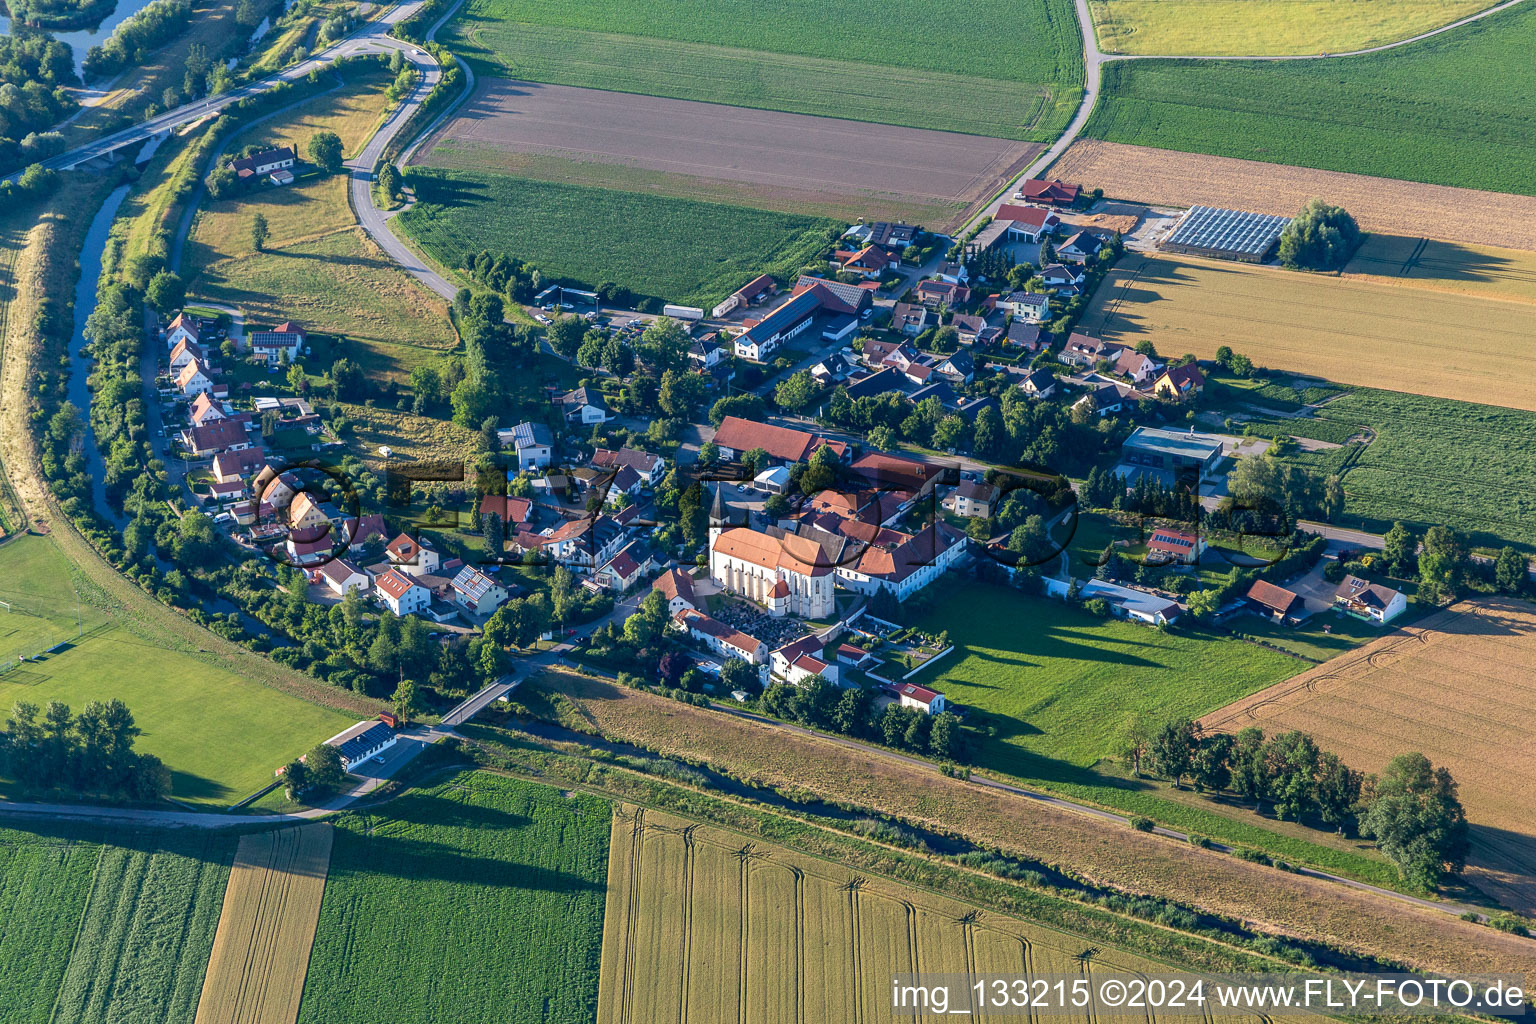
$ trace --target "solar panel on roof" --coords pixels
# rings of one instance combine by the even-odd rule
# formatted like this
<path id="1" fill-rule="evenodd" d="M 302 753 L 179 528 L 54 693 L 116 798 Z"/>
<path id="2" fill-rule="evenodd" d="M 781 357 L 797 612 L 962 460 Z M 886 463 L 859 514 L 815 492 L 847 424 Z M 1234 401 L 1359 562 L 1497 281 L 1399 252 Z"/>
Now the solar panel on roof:
<path id="1" fill-rule="evenodd" d="M 1258 257 L 1263 256 L 1275 242 L 1291 218 L 1195 205 L 1191 208 L 1166 241 L 1164 245 Z"/>

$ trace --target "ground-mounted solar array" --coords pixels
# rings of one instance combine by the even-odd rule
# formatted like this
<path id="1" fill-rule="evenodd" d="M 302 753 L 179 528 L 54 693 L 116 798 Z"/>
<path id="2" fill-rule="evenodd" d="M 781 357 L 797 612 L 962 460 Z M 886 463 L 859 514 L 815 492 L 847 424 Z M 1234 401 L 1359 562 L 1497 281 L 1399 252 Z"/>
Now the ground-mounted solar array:
<path id="1" fill-rule="evenodd" d="M 1192 207 L 1161 246 L 1165 251 L 1261 263 L 1273 249 L 1290 218 L 1286 217 L 1197 205 Z"/>

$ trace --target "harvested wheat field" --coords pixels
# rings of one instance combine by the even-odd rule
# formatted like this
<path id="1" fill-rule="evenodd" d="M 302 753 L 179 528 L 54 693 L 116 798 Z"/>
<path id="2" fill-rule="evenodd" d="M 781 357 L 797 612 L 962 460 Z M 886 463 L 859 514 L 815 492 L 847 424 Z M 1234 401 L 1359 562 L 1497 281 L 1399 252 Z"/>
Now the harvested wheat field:
<path id="1" fill-rule="evenodd" d="M 1491 347 L 1519 360 L 1529 357 L 1536 346 L 1536 304 L 1520 301 L 1490 301 L 1475 294 L 1401 287 L 1367 279 L 1292 272 L 1277 268 L 1194 258 L 1131 254 L 1111 270 L 1086 311 L 1080 329 L 1125 344 L 1150 340 L 1165 357 L 1189 353 L 1209 359 L 1224 345 L 1251 358 L 1256 364 L 1354 385 L 1536 411 L 1536 377 L 1510 372 L 1508 364 L 1487 358 Z"/>
<path id="2" fill-rule="evenodd" d="M 1482 298 L 1536 303 L 1536 252 L 1409 237 L 1375 234 L 1366 239 L 1344 270 L 1344 277 L 1365 279 L 1374 283 L 1451 292 Z"/>
<path id="3" fill-rule="evenodd" d="M 530 177 L 785 210 L 870 219 L 906 219 L 940 231 L 960 223 L 1015 176 L 1042 147 L 1035 143 L 584 88 L 486 79 L 472 99 L 421 148 L 415 162 L 450 168 L 502 171 Z"/>
<path id="4" fill-rule="evenodd" d="M 1097 882 L 1140 893 L 1150 893 L 1286 934 L 1305 935 L 1330 944 L 1433 971 L 1536 971 L 1536 948 L 1527 940 L 1462 921 L 1453 916 L 1249 862 L 942 775 L 936 768 L 900 763 L 875 750 L 843 745 L 827 738 L 802 736 L 573 673 L 546 671 L 537 685 L 565 694 L 588 724 L 610 737 L 640 744 L 666 756 L 725 768 L 745 778 L 863 807 L 877 806 L 916 825 L 959 833 L 978 843 L 1060 867 Z M 616 841 L 610 856 L 623 856 Z"/>
<path id="5" fill-rule="evenodd" d="M 196 1017 L 196 1024 L 293 1024 L 297 1017 L 330 859 L 333 833 L 329 824 L 312 824 L 242 837 L 238 845 Z"/>
<path id="6" fill-rule="evenodd" d="M 1376 773 L 1396 754 L 1418 751 L 1452 772 L 1473 829 L 1473 854 L 1468 879 L 1504 904 L 1536 911 L 1536 738 L 1529 728 L 1536 715 L 1536 616 L 1530 605 L 1510 600 L 1464 601 L 1313 670 L 1239 701 L 1202 719 L 1203 727 L 1231 733 L 1253 724 L 1270 733 L 1294 729 L 1310 732 L 1323 750 L 1333 751 L 1358 770 Z"/>
<path id="7" fill-rule="evenodd" d="M 1452 241 L 1536 251 L 1536 197 L 1411 182 L 1371 176 L 1188 153 L 1086 139 L 1076 141 L 1049 171 L 1052 177 L 1081 183 L 1087 188 L 1102 188 L 1105 195 L 1157 205 L 1179 206 L 1209 205 L 1274 215 L 1293 215 L 1311 198 L 1319 197 L 1346 208 L 1366 231 L 1415 237 L 1426 235 Z"/>
<path id="8" fill-rule="evenodd" d="M 848 1021 L 941 1020 L 943 1014 L 893 1014 L 891 976 L 918 972 L 1026 976 L 1166 971 L 1166 967 L 1121 951 L 1096 948 L 1091 957 L 1082 955 L 1088 944 L 1070 934 L 978 908 L 716 828 L 649 809 L 619 805 L 611 835 L 598 1022 Z M 1075 1018 L 1082 1024 L 1132 1024 L 1148 1017 L 1094 1007 Z M 1216 1015 L 1213 1023 L 1253 1019 Z"/>

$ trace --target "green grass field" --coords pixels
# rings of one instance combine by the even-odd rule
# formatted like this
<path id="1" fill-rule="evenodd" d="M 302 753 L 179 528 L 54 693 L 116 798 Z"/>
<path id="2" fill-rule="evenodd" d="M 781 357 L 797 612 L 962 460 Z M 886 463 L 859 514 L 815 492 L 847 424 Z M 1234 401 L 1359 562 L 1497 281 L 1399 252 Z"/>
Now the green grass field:
<path id="1" fill-rule="evenodd" d="M 1089 136 L 1124 143 L 1521 194 L 1536 194 L 1536 108 L 1529 100 L 1536 87 L 1536 64 L 1528 56 L 1536 47 L 1536 8 L 1523 4 L 1476 23 L 1415 44 L 1374 55 L 1318 61 L 1249 63 L 1160 61 L 1112 63 L 1104 68 L 1103 95 L 1084 132 Z"/>
<path id="2" fill-rule="evenodd" d="M 589 1022 L 595 1018 L 601 952 L 611 808 L 605 801 L 482 773 L 466 772 L 440 785 L 403 796 L 372 813 L 352 812 L 340 818 L 299 1017 L 301 1024 L 373 1020 L 412 1024 L 454 1020 L 485 1024 Z"/>
<path id="3" fill-rule="evenodd" d="M 91 700 L 123 699 L 142 731 L 137 748 L 161 757 L 173 772 L 172 797 L 195 803 L 227 805 L 268 783 L 276 767 L 355 721 L 353 716 L 312 704 L 241 677 L 214 661 L 151 644 L 123 625 L 110 622 L 86 600 L 79 603 L 85 637 L 58 652 L 24 664 L 0 676 L 0 720 L 18 700 L 42 706 L 57 698 L 78 712 Z M 76 603 L 69 563 L 48 537 L 20 537 L 0 547 L 0 600 L 12 600 L 14 612 L 0 611 L 0 628 L 13 630 L 0 639 L 6 658 L 19 649 L 34 654 L 40 647 L 75 638 Z"/>
<path id="4" fill-rule="evenodd" d="M 1077 25 L 1069 0 L 1044 0 L 1026 5 L 990 0 L 952 6 L 928 0 L 893 11 L 869 2 L 830 5 L 811 0 L 783 0 L 768 11 L 745 0 L 684 0 L 663 4 L 602 0 L 580 5 L 553 1 L 472 0 L 442 35 L 444 42 L 475 64 L 478 72 L 522 79 L 1038 141 L 1052 140 L 1070 119 L 1079 102 L 1083 71 Z"/>
<path id="5" fill-rule="evenodd" d="M 1084 768 L 1117 753 L 1115 746 L 1131 714 L 1144 713 L 1157 720 L 1183 715 L 1196 717 L 1296 673 L 1303 666 L 1294 659 L 1250 644 L 1186 632 L 1171 633 L 1114 619 L 1099 619 L 1059 601 L 1027 596 L 1006 588 L 947 581 L 920 627 L 931 632 L 946 630 L 961 649 L 916 680 L 941 690 L 952 701 L 976 710 L 972 721 L 994 734 L 984 741 L 975 762 L 1015 775 L 1049 777 L 1055 772 L 1046 761 L 1060 761 L 1065 768 Z"/>
<path id="6" fill-rule="evenodd" d="M 421 201 L 395 222 L 433 258 L 447 267 L 457 267 L 464 253 L 488 248 L 537 264 L 546 279 L 568 278 L 594 285 L 610 280 L 669 301 L 709 308 L 758 272 L 790 277 L 828 246 L 827 229 L 838 226 L 832 221 L 710 203 L 483 174 L 412 169 L 408 176 Z"/>
<path id="7" fill-rule="evenodd" d="M 192 1024 L 236 840 L 231 835 L 207 832 L 141 832 L 126 838 L 91 826 L 62 825 L 38 831 L 0 830 L 0 1019 L 10 1024 L 45 1024 L 50 1021 L 84 1024 Z"/>
<path id="8" fill-rule="evenodd" d="M 1536 413 L 1370 389 L 1358 389 L 1319 408 L 1314 418 L 1264 420 L 1262 430 L 1337 441 L 1368 428 L 1375 436 L 1368 444 L 1289 456 L 1317 474 L 1344 472 L 1347 520 L 1382 532 L 1398 519 L 1421 529 L 1442 523 L 1468 534 L 1475 544 L 1493 546 L 1511 542 L 1528 551 L 1536 551 L 1536 498 L 1524 483 L 1536 478 Z"/>
<path id="9" fill-rule="evenodd" d="M 89 895 L 98 847 L 6 830 L 0 832 L 0 1018 L 11 1024 L 47 1024 L 67 966 L 76 930 Z"/>
<path id="10" fill-rule="evenodd" d="M 206 832 L 201 835 L 165 834 L 164 842 L 138 847 L 105 846 L 101 851 L 90 896 L 58 998 L 54 1019 L 82 1024 L 124 1024 L 137 1021 L 193 1024 L 221 907 L 235 842 L 232 836 Z"/>

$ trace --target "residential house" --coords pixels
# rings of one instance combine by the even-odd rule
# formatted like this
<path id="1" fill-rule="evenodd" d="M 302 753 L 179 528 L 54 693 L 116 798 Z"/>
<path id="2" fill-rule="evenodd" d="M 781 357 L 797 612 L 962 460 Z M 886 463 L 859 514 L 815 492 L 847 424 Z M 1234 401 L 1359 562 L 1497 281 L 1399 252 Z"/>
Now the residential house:
<path id="1" fill-rule="evenodd" d="M 938 267 L 936 272 L 939 279 L 955 284 L 969 284 L 969 272 L 965 264 L 961 262 L 943 262 Z"/>
<path id="2" fill-rule="evenodd" d="M 200 344 L 200 326 L 197 318 L 185 312 L 181 312 L 167 325 L 165 336 L 167 348 L 173 350 L 184 341 L 195 345 Z"/>
<path id="3" fill-rule="evenodd" d="M 318 572 L 322 583 L 337 597 L 343 597 L 348 591 L 366 592 L 370 586 L 369 577 L 351 562 L 343 558 L 332 558 L 319 567 Z"/>
<path id="4" fill-rule="evenodd" d="M 722 422 L 713 439 L 723 459 L 730 461 L 753 449 L 761 449 L 775 462 L 789 464 L 806 461 L 816 449 L 825 446 L 831 448 L 841 461 L 849 453 L 846 443 L 813 435 L 808 432 L 766 424 L 729 415 Z"/>
<path id="5" fill-rule="evenodd" d="M 1015 198 L 1021 198 L 1028 202 L 1039 203 L 1062 208 L 1069 208 L 1077 202 L 1080 194 L 1080 186 L 1055 180 L 1041 179 L 1028 179 L 1021 183 Z"/>
<path id="6" fill-rule="evenodd" d="M 215 456 L 211 469 L 214 480 L 223 483 L 242 481 L 255 470 L 266 464 L 266 455 L 262 450 L 254 448 L 231 449 Z"/>
<path id="7" fill-rule="evenodd" d="M 1203 390 L 1205 380 L 1202 373 L 1194 363 L 1169 368 L 1158 376 L 1151 390 L 1157 397 L 1168 401 L 1181 402 L 1194 398 Z"/>
<path id="8" fill-rule="evenodd" d="M 900 257 L 877 245 L 869 245 L 855 253 L 840 251 L 836 255 L 842 270 L 847 273 L 856 274 L 867 279 L 877 279 L 888 270 L 900 266 Z"/>
<path id="9" fill-rule="evenodd" d="M 1049 295 L 1024 291 L 1017 291 L 1011 293 L 1000 301 L 999 306 L 1016 318 L 1024 320 L 1032 324 L 1042 322 L 1050 318 Z"/>
<path id="10" fill-rule="evenodd" d="M 331 523 L 331 518 L 308 490 L 298 491 L 285 510 L 289 535 L 301 539 L 314 539 L 327 533 Z"/>
<path id="11" fill-rule="evenodd" d="M 557 399 L 557 404 L 562 408 L 564 417 L 568 423 L 586 426 L 603 423 L 610 417 L 603 395 L 595 389 L 583 386 L 566 393 Z"/>
<path id="12" fill-rule="evenodd" d="M 1127 347 L 1121 347 L 1114 357 L 1112 371 L 1117 374 L 1129 378 L 1133 383 L 1143 384 L 1155 378 L 1163 367 L 1149 356 Z"/>
<path id="13" fill-rule="evenodd" d="M 531 499 L 494 494 L 487 494 L 482 496 L 478 511 L 479 515 L 494 514 L 499 517 L 508 534 L 515 532 L 515 528 L 526 525 L 532 516 L 533 503 Z"/>
<path id="14" fill-rule="evenodd" d="M 1048 370 L 1038 369 L 1029 372 L 1023 379 L 1019 386 L 1029 396 L 1042 399 L 1049 398 L 1056 393 L 1058 386 L 1057 380 Z"/>
<path id="15" fill-rule="evenodd" d="M 695 639 L 717 654 L 742 660 L 753 665 L 761 665 L 767 661 L 768 649 L 766 644 L 695 609 L 688 608 L 677 613 L 673 619 Z"/>
<path id="16" fill-rule="evenodd" d="M 725 348 L 719 343 L 717 331 L 711 333 L 693 342 L 688 351 L 688 358 L 702 369 L 710 369 L 717 365 L 725 354 Z"/>
<path id="17" fill-rule="evenodd" d="M 893 308 L 890 326 L 892 331 L 912 337 L 920 335 L 926 328 L 928 321 L 928 310 L 921 305 L 905 303 L 896 303 Z"/>
<path id="18" fill-rule="evenodd" d="M 1407 606 L 1406 597 L 1402 592 L 1380 584 L 1375 584 L 1354 575 L 1347 575 L 1337 588 L 1334 597 L 1334 606 L 1348 614 L 1379 625 L 1384 625 L 1403 613 Z"/>
<path id="19" fill-rule="evenodd" d="M 834 685 L 838 684 L 839 667 L 822 659 L 823 641 L 812 633 L 771 652 L 769 663 L 772 672 L 792 685 L 798 685 L 818 675 Z"/>
<path id="20" fill-rule="evenodd" d="M 916 295 L 920 303 L 931 308 L 943 306 L 950 307 L 964 304 L 970 300 L 970 290 L 966 286 L 942 280 L 930 280 L 921 281 L 916 287 Z"/>
<path id="21" fill-rule="evenodd" d="M 190 426 L 182 432 L 181 437 L 184 446 L 193 457 L 202 458 L 222 452 L 253 447 L 250 438 L 243 425 L 227 418 L 212 421 L 202 426 Z"/>
<path id="22" fill-rule="evenodd" d="M 189 420 L 194 427 L 203 426 L 216 421 L 229 418 L 229 414 L 225 408 L 224 403 L 215 400 L 206 392 L 198 395 L 193 401 L 189 410 Z"/>
<path id="23" fill-rule="evenodd" d="M 1101 418 L 1121 412 L 1132 400 L 1132 393 L 1134 389 L 1111 382 L 1099 382 L 1090 385 L 1089 389 L 1072 405 L 1074 409 L 1080 407 L 1084 408 L 1091 414 Z"/>
<path id="24" fill-rule="evenodd" d="M 878 659 L 870 652 L 847 643 L 839 644 L 836 653 L 836 658 L 839 663 L 862 670 L 872 666 Z"/>
<path id="25" fill-rule="evenodd" d="M 961 481 L 954 494 L 953 504 L 955 513 L 961 516 L 972 518 L 988 518 L 992 515 L 998 492 L 997 486 L 983 481 L 967 479 Z"/>
<path id="26" fill-rule="evenodd" d="M 1038 275 L 1052 294 L 1065 295 L 1074 295 L 1086 279 L 1086 274 L 1080 268 L 1057 264 L 1052 264 L 1041 269 Z"/>
<path id="27" fill-rule="evenodd" d="M 184 366 L 175 378 L 177 389 L 185 396 L 189 398 L 212 391 L 214 387 L 210 374 L 204 364 L 199 360 L 193 359 Z"/>
<path id="28" fill-rule="evenodd" d="M 841 354 L 833 353 L 815 364 L 810 370 L 812 377 L 822 386 L 831 386 L 849 376 L 850 368 L 848 363 Z"/>
<path id="29" fill-rule="evenodd" d="M 628 466 L 620 466 L 613 474 L 608 483 L 606 498 L 607 503 L 613 506 L 622 508 L 632 503 L 640 494 L 643 486 L 643 480 L 635 470 Z"/>
<path id="30" fill-rule="evenodd" d="M 1103 239 L 1095 233 L 1087 231 L 1078 231 L 1057 246 L 1055 251 L 1059 258 L 1073 263 L 1085 263 L 1095 258 L 1100 249 L 1106 244 Z"/>
<path id="31" fill-rule="evenodd" d="M 884 367 L 903 369 L 918 358 L 918 353 L 905 341 L 890 342 L 871 340 L 865 340 L 860 354 L 864 363 L 873 369 Z"/>
<path id="32" fill-rule="evenodd" d="M 916 242 L 918 231 L 918 226 L 901 223 L 877 222 L 870 226 L 865 237 L 868 243 L 881 246 L 899 255 L 906 248 Z"/>
<path id="33" fill-rule="evenodd" d="M 933 364 L 934 370 L 955 383 L 972 383 L 975 375 L 975 363 L 970 351 L 960 350 L 955 353 L 939 357 Z"/>
<path id="34" fill-rule="evenodd" d="M 1099 338 L 1074 331 L 1069 335 L 1058 356 L 1058 360 L 1064 364 L 1092 369 L 1102 360 L 1116 358 L 1122 347 Z"/>
<path id="35" fill-rule="evenodd" d="M 498 437 L 504 447 L 511 447 L 516 455 L 520 473 L 548 467 L 552 463 L 553 437 L 548 427 L 543 423 L 525 421 L 508 430 L 498 430 Z"/>
<path id="36" fill-rule="evenodd" d="M 1307 614 L 1304 598 L 1294 592 L 1263 580 L 1257 580 L 1245 595 L 1246 601 L 1255 613 L 1285 625 L 1297 625 Z"/>
<path id="37" fill-rule="evenodd" d="M 652 589 L 660 591 L 667 602 L 667 610 L 669 618 L 675 618 L 678 613 L 685 609 L 697 609 L 698 601 L 695 595 L 694 578 L 683 568 L 673 568 L 664 573 L 653 582 Z"/>
<path id="38" fill-rule="evenodd" d="M 979 341 L 981 335 L 989 326 L 985 318 L 981 316 L 956 313 L 951 320 L 951 326 L 955 327 L 961 344 L 974 345 Z"/>
<path id="39" fill-rule="evenodd" d="M 606 589 L 619 594 L 624 593 L 639 582 L 644 573 L 654 566 L 654 560 L 648 549 L 638 543 L 631 543 L 615 554 L 596 570 L 593 576 L 594 581 Z"/>
<path id="40" fill-rule="evenodd" d="M 399 567 L 394 567 L 377 576 L 374 581 L 375 588 L 383 604 L 397 617 L 424 612 L 431 604 L 431 591 L 419 583 Z"/>
<path id="41" fill-rule="evenodd" d="M 258 152 L 249 156 L 233 160 L 230 165 L 240 180 L 265 177 L 277 170 L 292 168 L 296 162 L 296 151 L 291 147 L 284 146 Z"/>
<path id="42" fill-rule="evenodd" d="M 401 532 L 384 547 L 389 560 L 396 569 L 411 576 L 421 576 L 435 573 L 440 565 L 440 555 L 425 541 L 420 542 Z"/>
<path id="43" fill-rule="evenodd" d="M 287 321 L 268 331 L 258 331 L 250 334 L 249 341 L 252 354 L 264 360 L 269 366 L 278 365 L 285 360 L 290 363 L 296 360 L 307 341 L 307 332 L 299 325 L 291 321 Z"/>
<path id="44" fill-rule="evenodd" d="M 595 468 L 616 471 L 622 468 L 629 468 L 637 474 L 645 486 L 653 487 L 665 476 L 666 462 L 663 457 L 638 449 L 625 447 L 617 451 L 601 448 L 595 449 L 591 462 Z"/>
<path id="45" fill-rule="evenodd" d="M 508 599 L 507 589 L 494 579 L 470 565 L 464 565 L 453 578 L 450 584 L 453 602 L 475 616 L 489 616 Z"/>
<path id="46" fill-rule="evenodd" d="M 188 363 L 195 361 L 206 364 L 207 358 L 205 351 L 198 343 L 182 338 L 171 351 L 169 358 L 169 369 L 172 376 L 177 376 Z"/>
<path id="47" fill-rule="evenodd" d="M 1206 540 L 1194 532 L 1166 526 L 1155 529 L 1147 542 L 1146 561 L 1150 564 L 1196 564 L 1206 547 Z"/>
<path id="48" fill-rule="evenodd" d="M 901 707 L 916 709 L 930 716 L 942 713 L 947 707 L 947 701 L 943 694 L 913 683 L 898 683 L 889 688 L 896 696 Z"/>
<path id="49" fill-rule="evenodd" d="M 1021 348 L 1025 353 L 1032 354 L 1042 351 L 1051 344 L 1052 336 L 1049 332 L 1043 331 L 1037 324 L 1016 320 L 1009 324 L 1005 340 L 1007 345 Z"/>

